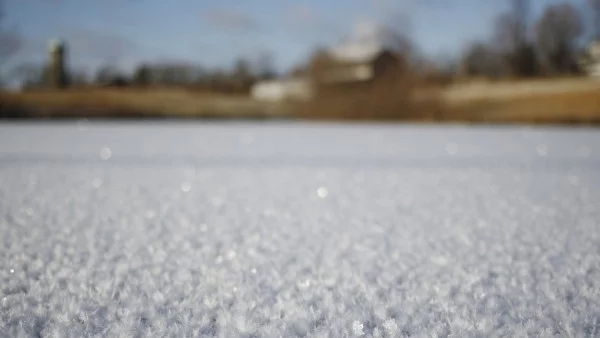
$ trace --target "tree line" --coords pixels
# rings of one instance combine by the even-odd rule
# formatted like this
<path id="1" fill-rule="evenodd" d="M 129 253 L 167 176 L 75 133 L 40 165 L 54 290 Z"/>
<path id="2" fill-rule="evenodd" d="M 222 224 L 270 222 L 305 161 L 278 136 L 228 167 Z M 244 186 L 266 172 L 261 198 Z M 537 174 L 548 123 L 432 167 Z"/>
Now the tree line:
<path id="1" fill-rule="evenodd" d="M 231 67 L 215 69 L 207 68 L 194 64 L 182 62 L 157 62 L 141 63 L 132 71 L 126 72 L 111 64 L 105 64 L 92 72 L 88 72 L 67 67 L 65 77 L 69 86 L 79 87 L 88 86 L 135 86 L 139 87 L 156 86 L 182 86 L 200 88 L 223 92 L 247 92 L 253 83 L 262 80 L 271 79 L 277 76 L 275 68 L 273 55 L 269 52 L 263 52 L 253 57 L 239 57 Z M 7 27 L 4 22 L 3 0 L 0 0 L 0 72 L 0 87 L 5 83 L 15 79 L 26 89 L 44 87 L 49 83 L 50 75 L 49 63 L 43 64 L 28 62 L 17 64 L 6 71 L 7 63 L 21 47 L 22 41 L 17 33 Z"/>
<path id="2" fill-rule="evenodd" d="M 83 71 L 67 70 L 66 78 L 69 86 L 74 87 L 96 86 L 119 87 L 129 86 L 142 87 L 161 86 L 178 87 L 190 87 L 214 91 L 236 93 L 247 92 L 254 82 L 276 77 L 272 56 L 268 53 L 263 53 L 254 59 L 238 58 L 231 67 L 222 69 L 211 69 L 184 62 L 169 62 L 141 63 L 132 72 L 125 72 L 114 66 L 109 64 L 100 67 L 90 75 Z M 19 65 L 10 72 L 9 76 L 18 77 L 24 89 L 32 89 L 44 87 L 48 82 L 49 67 L 36 64 L 28 63 Z"/>
<path id="3" fill-rule="evenodd" d="M 591 21 L 586 22 L 586 18 L 579 9 L 569 2 L 555 3 L 547 6 L 538 18 L 531 15 L 529 0 L 512 0 L 510 10 L 498 16 L 494 24 L 493 35 L 488 41 L 478 41 L 470 45 L 463 55 L 460 65 L 460 72 L 467 76 L 479 76 L 492 78 L 511 77 L 554 76 L 575 74 L 580 73 L 583 69 L 580 61 L 585 54 L 585 48 L 592 41 L 600 39 L 600 0 L 588 0 L 585 6 L 585 12 L 591 17 Z"/>
<path id="4" fill-rule="evenodd" d="M 548 5 L 539 16 L 531 15 L 531 0 L 510 0 L 510 9 L 498 16 L 494 22 L 492 35 L 487 39 L 470 44 L 453 67 L 456 73 L 469 77 L 485 77 L 490 78 L 554 76 L 577 74 L 583 72 L 581 61 L 588 43 L 600 39 L 600 0 L 587 0 L 584 8 L 578 8 L 569 2 L 555 3 Z M 191 86 L 224 92 L 247 92 L 254 82 L 276 77 L 272 54 L 264 53 L 254 58 L 240 58 L 230 67 L 219 69 L 204 68 L 197 65 L 175 62 L 143 63 L 131 72 L 126 73 L 111 65 L 102 66 L 92 74 L 75 70 L 69 70 L 67 76 L 71 85 L 76 86 L 96 85 L 103 86 Z M 35 64 L 21 64 L 4 74 L 5 78 L 19 78 L 24 87 L 33 88 L 43 86 L 47 80 L 47 66 Z M 17 35 L 2 25 L 2 0 L 0 0 L 0 68 L 18 49 L 21 42 Z M 414 54 L 412 40 L 396 27 L 395 34 L 386 34 L 403 55 Z M 388 25 L 395 26 L 404 19 L 389 20 Z"/>

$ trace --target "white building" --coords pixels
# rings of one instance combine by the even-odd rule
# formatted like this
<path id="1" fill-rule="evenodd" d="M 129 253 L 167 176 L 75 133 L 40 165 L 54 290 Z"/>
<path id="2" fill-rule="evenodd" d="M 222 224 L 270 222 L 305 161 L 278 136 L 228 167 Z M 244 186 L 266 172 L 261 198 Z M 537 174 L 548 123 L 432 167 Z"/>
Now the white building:
<path id="1" fill-rule="evenodd" d="M 279 102 L 289 100 L 297 100 L 302 101 L 309 100 L 312 96 L 312 88 L 309 80 L 302 78 L 290 78 L 292 79 L 273 80 L 258 82 L 251 89 L 251 96 L 256 100 L 274 102 Z"/>
<path id="2" fill-rule="evenodd" d="M 600 78 L 600 39 L 591 43 L 588 47 L 585 55 L 581 62 L 581 64 L 586 73 L 591 77 Z"/>

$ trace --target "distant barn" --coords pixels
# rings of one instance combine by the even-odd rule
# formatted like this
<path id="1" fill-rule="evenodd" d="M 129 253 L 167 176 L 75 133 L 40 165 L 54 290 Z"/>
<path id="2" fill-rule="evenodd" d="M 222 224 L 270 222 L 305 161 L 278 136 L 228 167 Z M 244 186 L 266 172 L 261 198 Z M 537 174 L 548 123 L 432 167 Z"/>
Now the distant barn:
<path id="1" fill-rule="evenodd" d="M 405 69 L 405 61 L 402 57 L 390 50 L 378 45 L 350 45 L 331 49 L 327 51 L 316 53 L 305 69 L 296 71 L 291 77 L 279 80 L 264 81 L 257 83 L 252 87 L 251 94 L 254 99 L 262 101 L 307 100 L 322 91 L 338 88 L 346 88 L 350 86 L 367 86 L 387 77 L 401 74 Z"/>
<path id="2" fill-rule="evenodd" d="M 311 71 L 313 80 L 318 84 L 325 85 L 336 85 L 359 84 L 371 83 L 390 75 L 398 74 L 403 71 L 404 65 L 404 59 L 392 51 L 381 46 L 364 46 L 358 49 L 355 45 L 346 47 L 341 47 L 315 56 L 311 63 Z"/>

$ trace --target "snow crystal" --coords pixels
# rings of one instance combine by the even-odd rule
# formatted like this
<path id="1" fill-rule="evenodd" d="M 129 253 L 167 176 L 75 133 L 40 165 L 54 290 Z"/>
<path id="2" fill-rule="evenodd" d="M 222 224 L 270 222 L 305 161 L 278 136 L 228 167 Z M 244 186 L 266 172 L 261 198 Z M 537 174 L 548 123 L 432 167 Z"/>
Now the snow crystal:
<path id="1" fill-rule="evenodd" d="M 329 193 L 327 188 L 323 187 L 321 187 L 317 189 L 317 196 L 322 199 L 327 197 Z"/>
<path id="2" fill-rule="evenodd" d="M 520 337 L 597 337 L 600 332 L 600 156 L 592 147 L 600 143 L 600 132 L 592 129 L 401 126 L 216 123 L 87 123 L 83 133 L 73 124 L 9 124 L 0 127 L 0 337 Z M 106 143 L 119 148 L 119 156 L 113 156 Z"/>
<path id="3" fill-rule="evenodd" d="M 100 150 L 100 158 L 103 160 L 108 160 L 111 158 L 112 154 L 111 148 L 105 147 Z"/>

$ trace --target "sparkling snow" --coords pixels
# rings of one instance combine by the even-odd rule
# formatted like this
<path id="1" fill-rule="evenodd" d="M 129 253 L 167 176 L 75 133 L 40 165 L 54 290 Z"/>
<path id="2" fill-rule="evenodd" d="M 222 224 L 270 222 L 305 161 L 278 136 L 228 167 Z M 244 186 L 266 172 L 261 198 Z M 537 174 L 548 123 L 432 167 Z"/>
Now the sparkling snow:
<path id="1" fill-rule="evenodd" d="M 592 129 L 497 127 L 429 127 L 419 126 L 216 123 L 29 123 L 0 125 L 0 337 L 297 337 L 598 337 L 600 333 L 600 132 Z"/>

